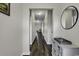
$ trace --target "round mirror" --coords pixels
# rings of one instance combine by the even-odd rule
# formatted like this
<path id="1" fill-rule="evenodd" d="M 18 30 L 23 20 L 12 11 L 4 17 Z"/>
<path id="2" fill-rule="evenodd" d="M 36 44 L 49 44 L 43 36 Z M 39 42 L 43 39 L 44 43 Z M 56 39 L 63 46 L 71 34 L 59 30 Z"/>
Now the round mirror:
<path id="1" fill-rule="evenodd" d="M 76 23 L 77 23 L 78 17 L 78 11 L 76 7 L 74 6 L 67 6 L 69 7 L 65 8 L 61 16 L 61 24 L 64 29 L 69 29 L 73 28 Z"/>

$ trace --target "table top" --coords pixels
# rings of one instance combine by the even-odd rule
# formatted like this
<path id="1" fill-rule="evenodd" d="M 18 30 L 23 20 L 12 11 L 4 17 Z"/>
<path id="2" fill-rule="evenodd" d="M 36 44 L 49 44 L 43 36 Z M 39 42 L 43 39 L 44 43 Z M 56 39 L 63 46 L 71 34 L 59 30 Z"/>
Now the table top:
<path id="1" fill-rule="evenodd" d="M 55 40 L 51 40 L 54 41 L 55 41 L 57 45 L 58 45 L 63 48 L 79 48 L 79 46 L 74 44 L 73 43 L 69 45 L 64 44 L 60 44 Z"/>

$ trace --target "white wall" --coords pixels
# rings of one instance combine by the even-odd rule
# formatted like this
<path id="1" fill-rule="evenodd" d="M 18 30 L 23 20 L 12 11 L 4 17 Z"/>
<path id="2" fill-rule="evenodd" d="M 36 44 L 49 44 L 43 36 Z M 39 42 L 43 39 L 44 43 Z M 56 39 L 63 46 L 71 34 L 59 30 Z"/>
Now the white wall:
<path id="1" fill-rule="evenodd" d="M 77 7 L 79 11 L 79 4 L 56 4 L 50 3 L 52 4 L 23 4 L 23 52 L 24 54 L 29 55 L 30 54 L 29 47 L 29 38 L 30 40 L 29 35 L 29 8 L 53 8 L 53 26 L 52 24 L 53 28 L 53 36 L 51 37 L 62 37 L 67 39 L 73 42 L 73 44 L 78 45 L 79 45 L 79 29 L 78 31 L 79 27 L 79 23 L 78 25 L 79 21 L 79 19 L 77 23 L 72 29 L 68 30 L 63 29 L 60 24 L 60 19 L 63 9 L 70 5 L 73 5 Z"/>
<path id="2" fill-rule="evenodd" d="M 11 56 L 9 55 L 13 56 L 16 55 L 14 56 L 21 55 L 22 51 L 22 10 L 21 6 L 23 5 L 19 4 L 11 4 L 11 6 L 10 10 L 11 8 L 10 12 L 10 16 L 5 15 L 1 13 L 0 14 L 0 57 L 1 55 L 6 56 Z"/>
<path id="3" fill-rule="evenodd" d="M 54 32 L 54 37 L 62 37 L 67 39 L 68 40 L 72 41 L 72 43 L 78 46 L 79 46 L 79 18 L 77 24 L 71 29 L 70 30 L 66 30 L 62 28 L 60 23 L 60 19 L 63 9 L 64 9 L 68 6 L 73 5 L 77 7 L 77 8 L 79 12 L 79 4 L 60 4 L 63 6 L 61 6 L 56 10 L 55 11 L 57 12 L 54 12 L 54 16 L 57 16 L 55 17 L 54 18 L 54 22 L 53 20 L 54 24 L 54 28 L 53 26 Z"/>

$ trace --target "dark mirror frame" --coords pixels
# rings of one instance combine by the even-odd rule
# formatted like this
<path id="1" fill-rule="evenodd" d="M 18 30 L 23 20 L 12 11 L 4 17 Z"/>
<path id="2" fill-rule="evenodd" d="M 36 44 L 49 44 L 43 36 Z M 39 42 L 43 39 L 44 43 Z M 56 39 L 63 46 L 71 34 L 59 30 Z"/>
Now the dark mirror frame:
<path id="1" fill-rule="evenodd" d="M 79 16 L 78 11 L 78 9 L 74 6 L 68 6 L 68 7 L 64 9 L 64 11 L 63 11 L 61 16 L 60 23 L 62 27 L 63 28 L 67 30 L 72 29 L 76 24 L 78 20 L 78 14 Z M 77 15 L 75 23 L 73 24 L 74 25 L 69 28 L 64 28 L 62 24 L 62 15 L 63 15 L 66 9 L 67 10 L 69 8 L 71 7 L 75 8 L 75 9 L 77 13 Z"/>

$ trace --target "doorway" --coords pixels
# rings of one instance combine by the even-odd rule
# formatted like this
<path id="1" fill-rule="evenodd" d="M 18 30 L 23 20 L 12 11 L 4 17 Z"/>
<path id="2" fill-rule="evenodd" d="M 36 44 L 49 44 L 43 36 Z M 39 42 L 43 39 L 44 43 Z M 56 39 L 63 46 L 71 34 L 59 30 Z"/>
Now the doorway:
<path id="1" fill-rule="evenodd" d="M 44 36 L 44 40 L 49 48 L 50 52 L 51 50 L 50 55 L 52 52 L 52 45 L 51 47 L 52 41 L 53 28 L 52 24 L 53 26 L 53 22 L 52 19 L 53 21 L 52 13 L 53 15 L 53 10 L 51 9 L 30 9 L 30 15 L 29 20 L 30 18 L 29 22 L 30 20 L 30 38 L 29 36 L 30 40 L 30 44 L 29 42 L 30 46 L 30 52 L 31 54 L 32 46 L 34 41 L 36 36 L 37 36 L 37 31 L 41 31 L 43 36 Z M 41 41 L 40 45 L 42 43 Z M 38 43 L 38 40 L 37 41 Z"/>

